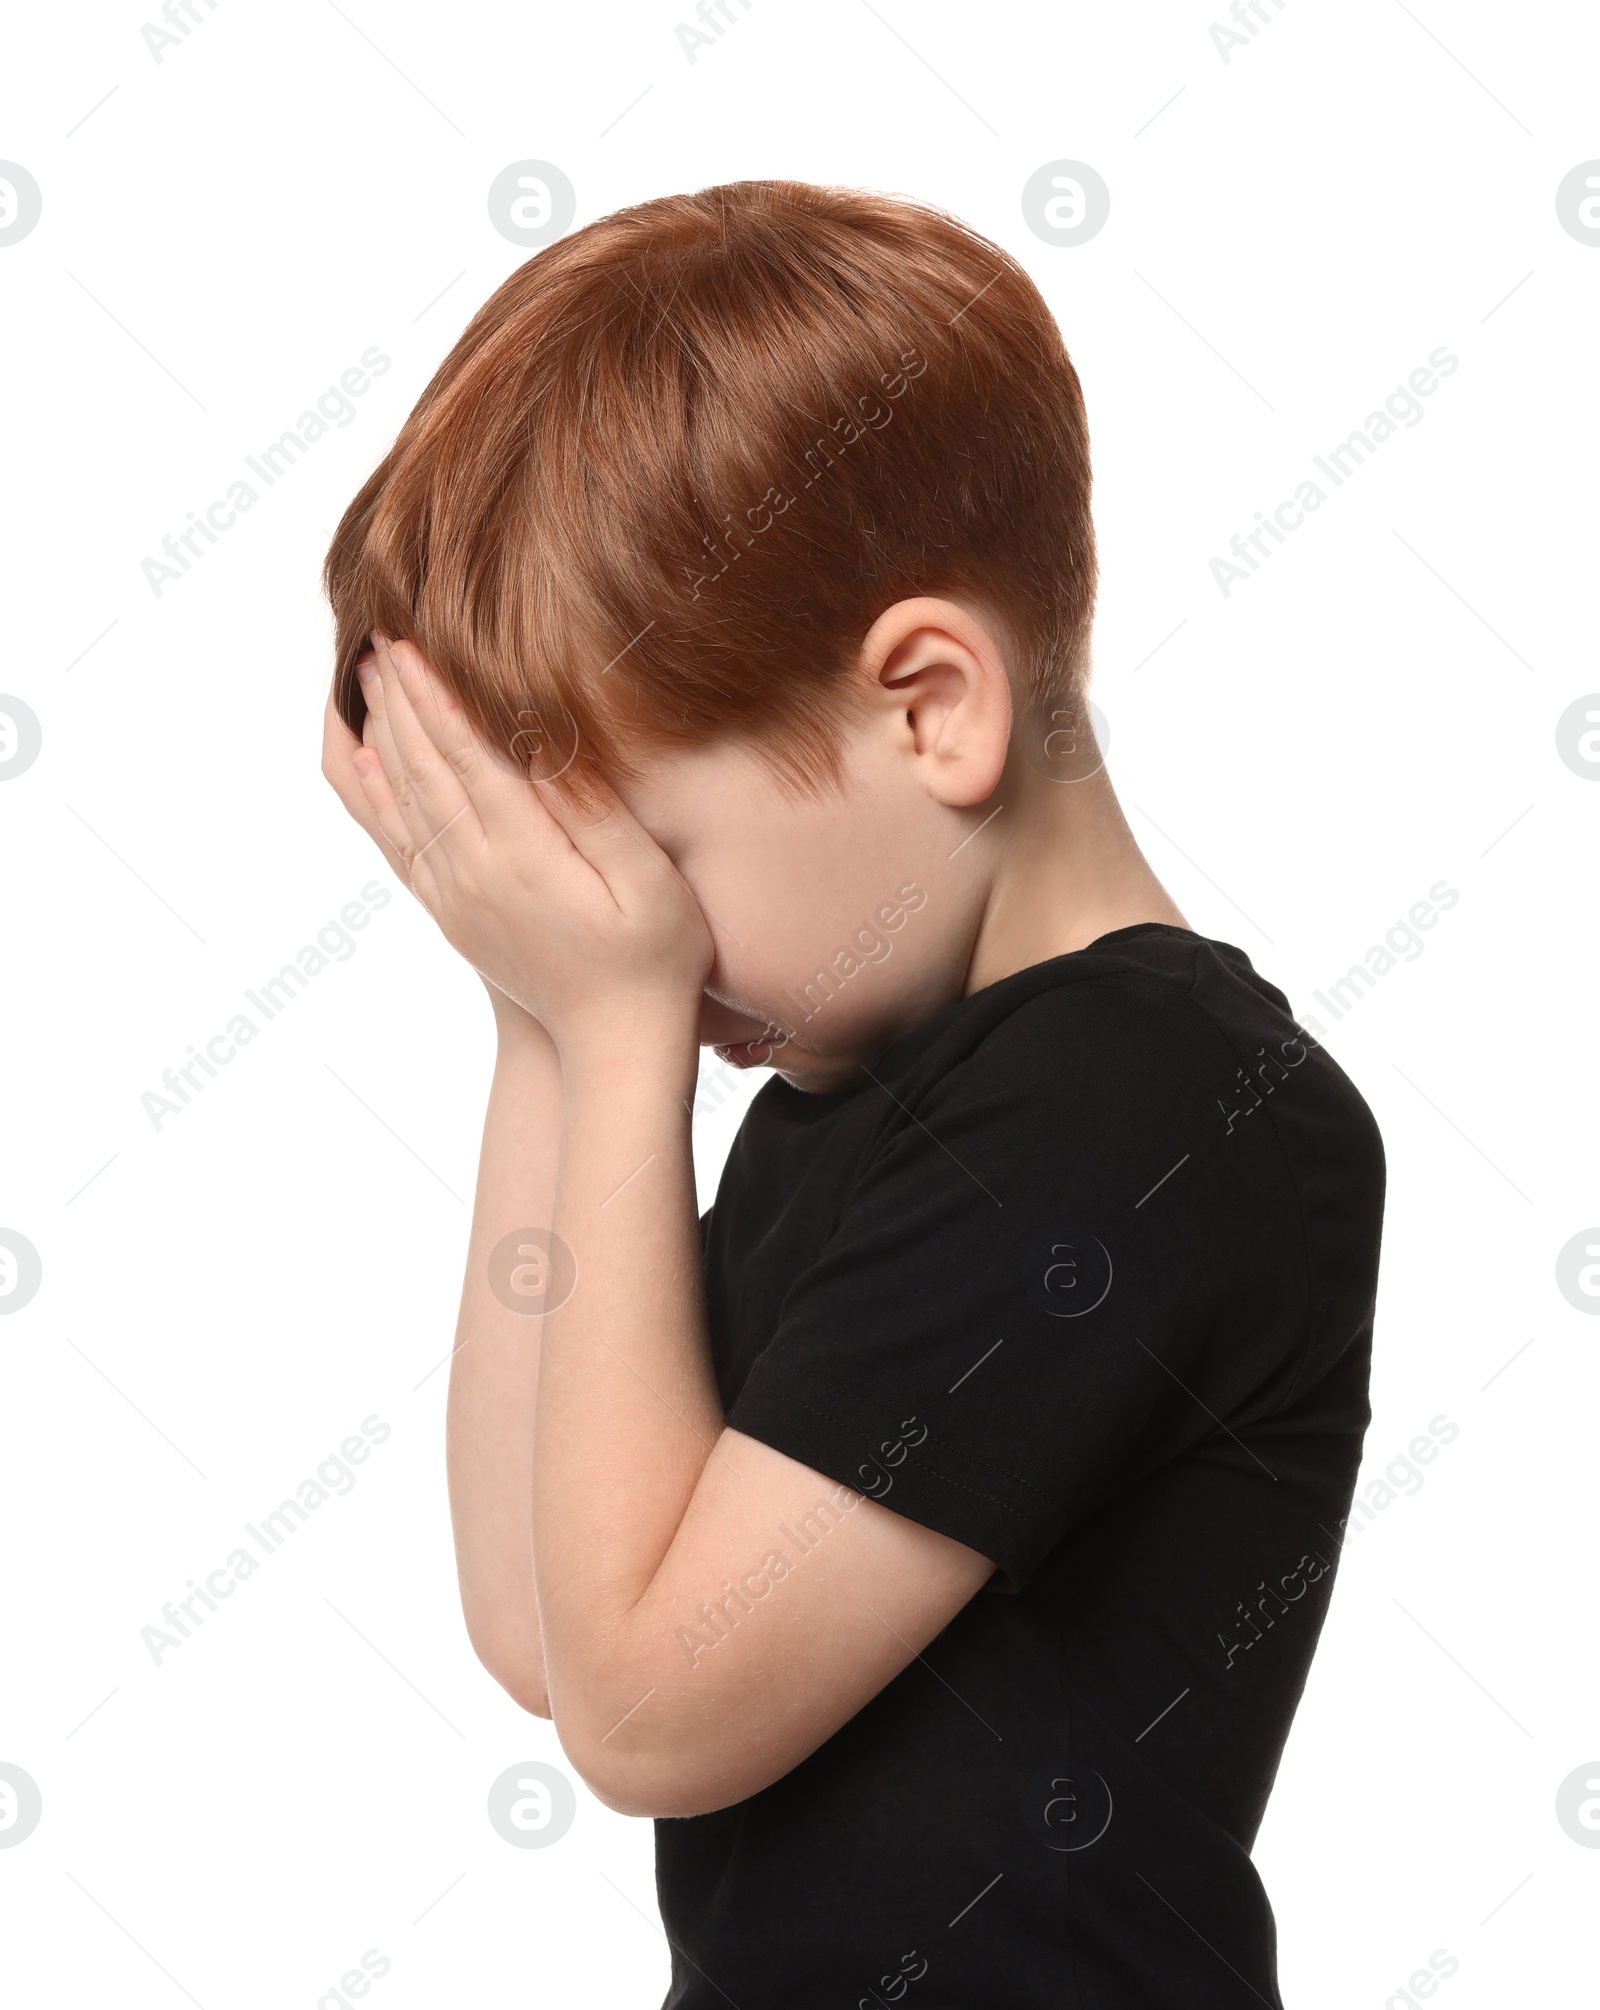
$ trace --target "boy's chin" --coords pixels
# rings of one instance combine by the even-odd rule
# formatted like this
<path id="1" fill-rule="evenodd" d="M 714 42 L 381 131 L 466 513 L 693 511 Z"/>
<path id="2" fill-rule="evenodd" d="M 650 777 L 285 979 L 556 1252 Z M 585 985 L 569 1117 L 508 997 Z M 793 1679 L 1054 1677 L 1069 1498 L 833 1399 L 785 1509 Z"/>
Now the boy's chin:
<path id="1" fill-rule="evenodd" d="M 790 1086 L 805 1092 L 826 1095 L 852 1091 L 861 1086 L 865 1080 L 860 1063 L 856 1059 L 777 1050 L 769 1064 Z"/>
<path id="2" fill-rule="evenodd" d="M 797 1090 L 828 1095 L 858 1086 L 862 1078 L 859 1064 L 852 1059 L 821 1055 L 786 1044 L 779 1047 L 764 1041 L 716 1043 L 713 1050 L 725 1064 L 740 1070 L 767 1066 Z"/>
<path id="3" fill-rule="evenodd" d="M 732 1067 L 742 1069 L 773 1065 L 775 1050 L 769 1041 L 751 1041 L 753 1042 L 714 1043 L 713 1050 L 720 1060 Z"/>

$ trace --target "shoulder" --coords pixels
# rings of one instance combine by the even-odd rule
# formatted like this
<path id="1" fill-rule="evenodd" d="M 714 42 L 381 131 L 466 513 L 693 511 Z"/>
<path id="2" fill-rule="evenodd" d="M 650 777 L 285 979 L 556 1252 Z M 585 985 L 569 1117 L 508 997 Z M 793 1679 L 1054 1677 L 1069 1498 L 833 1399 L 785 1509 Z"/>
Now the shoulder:
<path id="1" fill-rule="evenodd" d="M 963 1001 L 901 1073 L 884 1080 L 875 1144 L 862 1170 L 953 1154 L 998 1193 L 1092 1189 L 1137 1204 L 1180 1166 L 1191 1217 L 1290 1227 L 1300 1190 L 1382 1193 L 1382 1148 L 1370 1111 L 1350 1080 L 1291 1012 L 1285 995 L 1255 971 L 1244 951 L 1175 929 L 1149 932 L 1039 964 Z"/>
<path id="2" fill-rule="evenodd" d="M 974 1100 L 1021 1097 L 1031 1106 L 1122 1114 L 1154 1096 L 1214 1089 L 1231 1072 L 1240 1018 L 1234 980 L 1209 943 L 1183 931 L 1050 959 L 967 998 L 906 1076 L 907 1101 L 949 1109 Z M 1221 1014 L 1195 1001 L 1202 974 Z M 1285 1011 L 1283 1032 L 1293 1027 Z"/>
<path id="3" fill-rule="evenodd" d="M 1163 928 L 1102 942 L 1031 967 L 961 1001 L 904 1075 L 907 1103 L 948 1108 L 1024 1091 L 1034 1104 L 1123 1118 L 1155 1098 L 1177 1109 L 1197 1100 L 1228 1115 L 1243 1105 L 1252 1108 L 1301 1071 L 1325 1122 L 1371 1128 L 1371 1115 L 1353 1084 L 1294 1014 L 1285 993 L 1259 973 L 1243 950 L 1178 928 Z"/>

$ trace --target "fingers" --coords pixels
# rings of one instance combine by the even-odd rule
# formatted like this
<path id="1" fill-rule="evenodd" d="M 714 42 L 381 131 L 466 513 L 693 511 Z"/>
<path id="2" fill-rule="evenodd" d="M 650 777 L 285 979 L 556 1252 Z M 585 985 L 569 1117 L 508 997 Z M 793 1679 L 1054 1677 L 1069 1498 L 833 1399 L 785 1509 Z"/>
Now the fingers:
<path id="1" fill-rule="evenodd" d="M 375 635 L 373 641 L 385 669 L 391 669 L 416 721 L 470 794 L 486 762 L 487 751 L 458 703 L 416 645 Z"/>
<path id="2" fill-rule="evenodd" d="M 603 786 L 585 802 L 554 786 L 537 786 L 487 747 L 415 645 L 374 635 L 375 655 L 357 663 L 367 702 L 366 753 L 353 757 L 371 815 L 408 870 L 448 874 L 458 865 L 502 846 L 515 848 L 529 862 L 531 850 L 588 867 L 620 907 L 659 896 L 662 873 L 688 893 L 675 868 L 614 793 Z"/>
<path id="3" fill-rule="evenodd" d="M 415 717 L 472 802 L 479 821 L 489 838 L 514 829 L 519 837 L 524 836 L 532 793 L 524 763 L 516 758 L 517 747 L 504 754 L 480 738 L 463 709 L 415 645 L 395 640 L 387 644 L 387 658 L 394 668 L 401 693 L 408 699 Z M 394 724 L 398 736 L 402 721 L 397 710 Z"/>
<path id="4" fill-rule="evenodd" d="M 659 897 L 659 875 L 664 872 L 681 886 L 685 885 L 675 866 L 612 789 L 599 782 L 589 785 L 589 801 L 581 801 L 554 785 L 533 790 L 573 847 L 599 874 L 619 906 L 627 906 L 636 896 Z"/>
<path id="5" fill-rule="evenodd" d="M 396 843 L 397 836 L 409 843 L 403 822 L 389 794 L 376 756 L 346 726 L 331 695 L 325 717 L 322 771 L 349 814 L 374 841 L 387 862 L 404 877 L 407 871 L 406 850 Z M 386 829 L 374 801 L 371 778 L 374 774 L 385 792 L 391 827 Z"/>
<path id="6" fill-rule="evenodd" d="M 369 829 L 405 883 L 416 891 L 411 875 L 413 861 L 419 854 L 406 820 L 397 803 L 380 759 L 370 742 L 353 755 L 352 764 L 362 790 L 364 814 L 359 820 Z M 370 712 L 366 730 L 370 740 L 375 730 Z"/>
<path id="7" fill-rule="evenodd" d="M 346 810 L 359 822 L 365 823 L 369 814 L 352 758 L 360 744 L 340 716 L 331 690 L 324 716 L 322 773 L 338 795 Z"/>
<path id="8" fill-rule="evenodd" d="M 410 866 L 435 847 L 448 859 L 450 843 L 482 846 L 483 832 L 466 789 L 419 717 L 386 640 L 375 636 L 376 658 L 357 663 L 368 708 L 371 747 L 381 764 L 383 789 L 372 789 L 376 776 L 368 776 L 369 797 L 387 835 L 402 848 Z M 424 699 L 430 715 L 438 716 L 440 708 L 435 700 Z"/>

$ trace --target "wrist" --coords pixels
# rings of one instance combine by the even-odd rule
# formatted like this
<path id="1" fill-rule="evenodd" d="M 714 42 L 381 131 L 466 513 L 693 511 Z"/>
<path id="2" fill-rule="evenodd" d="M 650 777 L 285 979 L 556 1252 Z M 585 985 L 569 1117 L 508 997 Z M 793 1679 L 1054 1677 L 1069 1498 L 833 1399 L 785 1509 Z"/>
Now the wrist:
<path id="1" fill-rule="evenodd" d="M 691 1098 L 698 1071 L 698 999 L 694 1011 L 659 1012 L 604 1019 L 592 1014 L 558 1042 L 564 1087 L 569 1095 L 594 1096 L 668 1093 L 680 1100 Z"/>
<path id="2" fill-rule="evenodd" d="M 509 997 L 488 979 L 482 978 L 491 1003 L 499 1046 L 502 1052 L 554 1052 L 554 1043 L 548 1031 L 539 1020 Z"/>

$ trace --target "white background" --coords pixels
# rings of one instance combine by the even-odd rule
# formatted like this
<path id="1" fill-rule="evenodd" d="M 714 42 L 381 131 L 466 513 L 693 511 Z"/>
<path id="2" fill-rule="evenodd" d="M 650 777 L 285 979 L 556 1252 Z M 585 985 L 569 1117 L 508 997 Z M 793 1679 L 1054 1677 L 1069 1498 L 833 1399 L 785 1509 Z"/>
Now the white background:
<path id="1" fill-rule="evenodd" d="M 10 20 L 0 144 L 43 188 L 40 226 L 0 254 L 6 424 L 4 690 L 40 715 L 42 756 L 0 791 L 8 962 L 1 1221 L 41 1250 L 43 1288 L 0 1326 L 5 1622 L 0 1755 L 40 1783 L 44 1820 L 0 1860 L 5 1966 L 18 2005 L 311 2006 L 369 1948 L 390 1958 L 376 2004 L 658 2003 L 668 1967 L 653 1908 L 650 1828 L 580 1799 L 559 1846 L 511 1849 L 484 1816 L 490 1780 L 560 1748 L 474 1662 L 457 1607 L 441 1461 L 445 1374 L 492 1043 L 482 990 L 404 893 L 187 1108 L 155 1129 L 140 1101 L 382 868 L 317 772 L 331 633 L 316 571 L 337 518 L 476 305 L 526 256 L 490 227 L 487 186 L 511 161 L 553 160 L 576 186 L 579 224 L 642 197 L 764 174 L 898 190 L 948 206 L 1021 257 L 1056 311 L 1088 393 L 1103 568 L 1095 688 L 1129 820 L 1194 927 L 1238 944 L 1324 1032 L 1382 1123 L 1391 1180 L 1365 1483 L 1439 1414 L 1460 1434 L 1347 1548 L 1329 1622 L 1259 1844 L 1290 2010 L 1379 2009 L 1436 1948 L 1460 1961 L 1438 1995 L 1452 2007 L 1591 2001 L 1598 1852 L 1562 1833 L 1556 1788 L 1597 1756 L 1593 1455 L 1600 1328 L 1556 1290 L 1557 1250 L 1595 1222 L 1595 825 L 1600 787 L 1557 759 L 1556 719 L 1600 683 L 1592 633 L 1597 250 L 1557 224 L 1556 184 L 1599 150 L 1600 17 L 1574 3 L 1512 15 L 1474 0 L 1291 0 L 1224 63 L 1208 1 L 1117 7 L 757 0 L 692 64 L 674 34 L 686 1 L 533 7 L 222 0 L 156 63 L 136 8 L 80 1 Z M 153 1664 L 140 1632 L 372 1413 L 393 1427 L 347 1497 L 331 1500 L 184 1645 Z M 1441 344 L 1461 359 L 1425 410 L 1227 597 L 1208 566 Z M 159 596 L 140 567 L 373 344 L 393 360 L 355 411 Z M 1023 182 L 1063 156 L 1091 162 L 1111 187 L 1110 223 L 1081 248 L 1051 247 L 1023 224 Z M 1338 1024 L 1313 1000 L 1441 878 L 1460 901 Z M 705 1197 L 754 1080 L 697 1125 Z"/>

